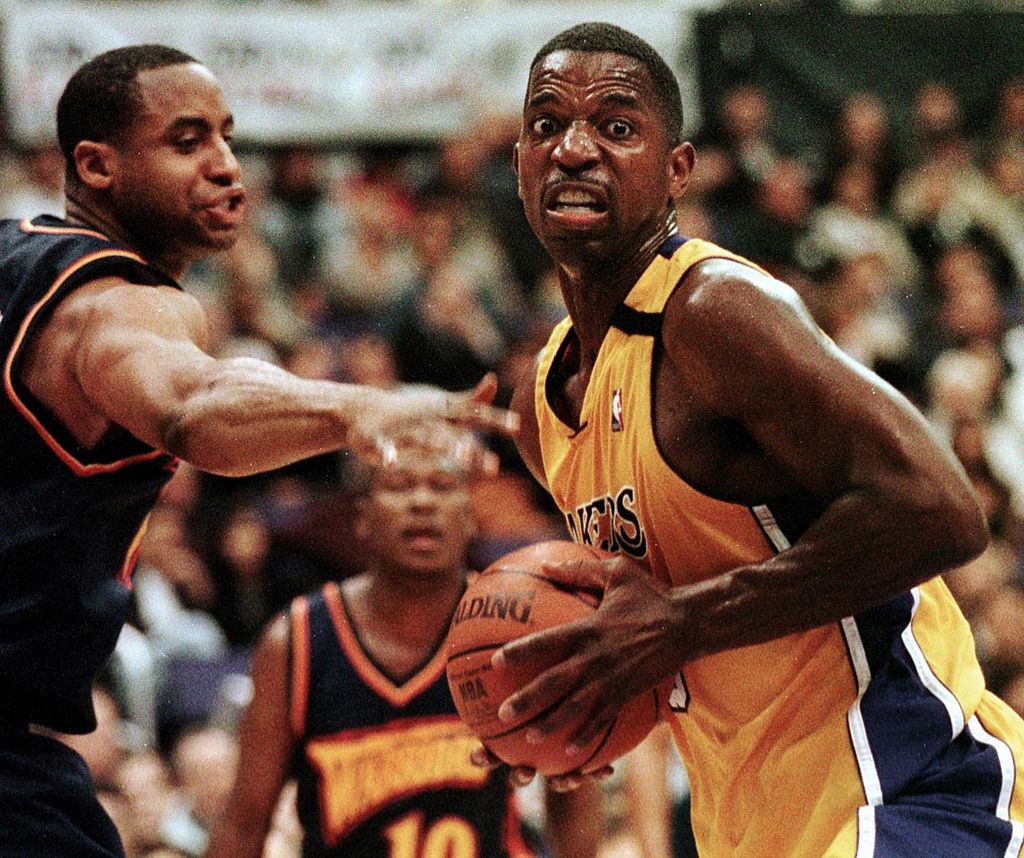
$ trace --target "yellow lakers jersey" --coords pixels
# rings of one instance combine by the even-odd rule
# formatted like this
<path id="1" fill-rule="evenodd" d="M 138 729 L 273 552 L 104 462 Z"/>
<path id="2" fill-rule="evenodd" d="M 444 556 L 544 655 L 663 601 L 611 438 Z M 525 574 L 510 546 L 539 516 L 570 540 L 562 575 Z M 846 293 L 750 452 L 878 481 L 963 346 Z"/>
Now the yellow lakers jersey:
<path id="1" fill-rule="evenodd" d="M 987 764 L 994 825 L 1006 835 L 1006 855 L 1017 855 L 1024 837 L 1022 796 L 1013 788 L 1024 754 L 1024 724 L 985 689 L 969 627 L 942 581 L 937 578 L 880 607 L 827 626 L 757 645 L 727 651 L 687 663 L 678 679 L 668 720 L 691 781 L 693 825 L 702 858 L 807 858 L 871 856 L 882 811 L 949 756 L 951 743 L 969 743 Z M 796 535 L 785 533 L 768 506 L 748 507 L 713 499 L 686 484 L 660 455 L 652 424 L 652 363 L 661 314 L 676 285 L 692 266 L 708 258 L 742 259 L 705 241 L 672 237 L 633 287 L 605 336 L 584 396 L 578 427 L 567 426 L 552 410 L 549 378 L 568 341 L 570 318 L 557 325 L 541 355 L 534 392 L 544 475 L 574 540 L 638 558 L 658 578 L 673 585 L 689 585 L 786 550 Z"/>

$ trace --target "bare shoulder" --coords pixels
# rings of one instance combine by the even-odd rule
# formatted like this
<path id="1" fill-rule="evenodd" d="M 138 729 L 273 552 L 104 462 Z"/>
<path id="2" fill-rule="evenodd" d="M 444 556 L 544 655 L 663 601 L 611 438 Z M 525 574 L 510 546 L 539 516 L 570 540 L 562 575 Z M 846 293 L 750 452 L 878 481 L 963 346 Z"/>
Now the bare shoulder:
<path id="1" fill-rule="evenodd" d="M 108 327 L 152 329 L 164 334 L 177 333 L 195 341 L 206 339 L 206 322 L 203 307 L 197 299 L 181 290 L 168 286 L 139 285 L 119 278 L 101 278 L 81 287 L 63 301 L 58 311 L 63 315 L 87 326 L 82 330 L 100 330 Z"/>
<path id="2" fill-rule="evenodd" d="M 783 282 L 747 265 L 727 259 L 709 259 L 697 264 L 687 274 L 666 307 L 666 321 L 671 329 L 681 328 L 699 344 L 704 339 L 718 340 L 731 332 L 744 333 L 769 328 L 781 322 L 785 322 L 813 328 L 814 324 L 803 302 L 795 290 Z"/>
<path id="3" fill-rule="evenodd" d="M 662 337 L 668 361 L 697 395 L 702 391 L 717 401 L 728 402 L 730 393 L 768 382 L 785 372 L 800 378 L 824 362 L 845 362 L 838 351 L 818 327 L 797 292 L 788 285 L 749 266 L 728 259 L 711 259 L 700 263 L 688 273 L 666 305 Z"/>

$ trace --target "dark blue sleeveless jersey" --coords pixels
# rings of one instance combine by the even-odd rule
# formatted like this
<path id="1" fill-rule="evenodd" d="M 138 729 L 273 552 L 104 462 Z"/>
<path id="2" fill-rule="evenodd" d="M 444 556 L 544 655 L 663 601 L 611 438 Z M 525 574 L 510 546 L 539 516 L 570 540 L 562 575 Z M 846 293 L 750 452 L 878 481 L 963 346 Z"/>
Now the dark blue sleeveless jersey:
<path id="1" fill-rule="evenodd" d="M 532 856 L 522 841 L 512 793 L 503 774 L 478 769 L 468 758 L 475 741 L 456 714 L 445 677 L 443 648 L 439 646 L 412 676 L 397 684 L 373 662 L 360 642 L 336 583 L 315 594 L 295 600 L 291 608 L 292 639 L 291 722 L 299 741 L 294 766 L 298 787 L 298 813 L 305 832 L 303 858 L 495 858 Z"/>
<path id="2" fill-rule="evenodd" d="M 90 694 L 95 674 L 111 654 L 129 608 L 132 569 L 147 518 L 163 485 L 172 476 L 176 460 L 117 429 L 92 450 L 82 449 L 21 382 L 21 368 L 28 343 L 57 303 L 75 288 L 101 277 L 118 276 L 143 285 L 176 285 L 134 253 L 89 230 L 74 228 L 54 217 L 40 217 L 30 221 L 0 220 L 0 354 L 3 390 L 0 399 L 0 713 L 8 721 L 29 721 L 67 732 L 88 732 L 96 726 Z"/>

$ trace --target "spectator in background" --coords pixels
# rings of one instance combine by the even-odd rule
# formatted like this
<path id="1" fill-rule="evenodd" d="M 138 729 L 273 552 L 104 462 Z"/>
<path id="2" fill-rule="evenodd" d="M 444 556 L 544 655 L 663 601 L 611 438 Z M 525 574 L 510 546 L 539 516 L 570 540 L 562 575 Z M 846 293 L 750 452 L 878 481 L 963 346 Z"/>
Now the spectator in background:
<path id="1" fill-rule="evenodd" d="M 825 174 L 828 187 L 835 193 L 838 173 L 854 162 L 872 175 L 873 211 L 886 208 L 896 180 L 903 169 L 903 162 L 896 142 L 887 107 L 877 95 L 871 92 L 859 91 L 847 96 L 843 101 L 832 133 L 827 142 L 827 162 Z"/>
<path id="2" fill-rule="evenodd" d="M 244 353 L 247 349 L 258 355 L 269 346 L 274 357 L 278 358 L 309 332 L 310 323 L 295 312 L 290 293 L 282 290 L 282 281 L 279 276 L 283 260 L 251 226 L 247 225 L 240 230 L 236 245 L 210 264 L 219 281 L 216 288 L 222 297 L 228 314 L 229 338 L 227 345 L 236 353 Z"/>
<path id="3" fill-rule="evenodd" d="M 281 148 L 272 154 L 271 176 L 264 201 L 257 218 L 258 229 L 273 251 L 278 263 L 281 283 L 287 291 L 294 292 L 309 283 L 327 283 L 327 261 L 334 252 L 334 245 L 340 241 L 347 248 L 350 244 L 351 225 L 344 209 L 335 204 L 331 197 L 328 167 L 322 154 L 310 146 L 297 144 Z"/>
<path id="4" fill-rule="evenodd" d="M 59 147 L 52 143 L 41 143 L 29 149 L 18 159 L 15 179 L 12 187 L 7 188 L 0 202 L 0 217 L 15 218 L 30 218 L 40 214 L 49 214 L 59 218 L 64 216 L 64 159 Z"/>
<path id="5" fill-rule="evenodd" d="M 304 557 L 286 548 L 276 540 L 265 518 L 255 506 L 241 503 L 224 519 L 209 566 L 218 593 L 211 611 L 232 646 L 246 647 L 254 643 L 259 632 L 272 616 L 297 595 L 310 589 L 323 579 L 319 568 Z"/>
<path id="6" fill-rule="evenodd" d="M 941 252 L 932 270 L 932 277 L 925 290 L 926 308 L 917 328 L 917 349 L 924 366 L 930 366 L 948 348 L 970 349 L 997 362 L 1004 335 L 1011 320 L 1013 305 L 1002 300 L 999 283 L 993 274 L 990 258 L 966 240 L 950 245 Z"/>
<path id="7" fill-rule="evenodd" d="M 186 731 L 177 738 L 171 751 L 171 768 L 177 788 L 176 792 L 177 800 L 173 802 L 161 825 L 166 845 L 176 848 L 188 856 L 201 856 L 207 846 L 211 832 L 220 824 L 225 812 L 231 787 L 236 775 L 238 752 L 237 744 L 233 735 L 217 727 L 199 725 Z"/>
<path id="8" fill-rule="evenodd" d="M 405 295 L 393 309 L 389 326 L 390 338 L 401 380 L 412 383 L 427 383 L 454 389 L 462 386 L 462 380 L 497 366 L 507 346 L 504 321 L 490 299 L 497 287 L 478 278 L 479 271 L 459 248 L 459 231 L 466 214 L 451 195 L 421 198 L 415 221 L 414 239 L 418 268 L 418 281 L 415 289 Z"/>
<path id="9" fill-rule="evenodd" d="M 921 266 L 900 225 L 885 213 L 880 195 L 878 174 L 868 161 L 856 159 L 839 164 L 833 173 L 830 193 L 824 204 L 817 207 L 810 218 L 808 240 L 816 253 L 844 258 L 867 253 L 876 254 L 883 266 L 887 290 L 892 291 L 892 298 L 908 309 L 918 300 L 917 293 L 922 275 Z"/>
<path id="10" fill-rule="evenodd" d="M 343 185 L 339 202 L 348 213 L 351 234 L 346 242 L 333 242 L 328 251 L 326 287 L 313 285 L 304 291 L 320 293 L 326 302 L 326 332 L 348 336 L 365 332 L 379 332 L 385 324 L 389 308 L 415 288 L 416 262 L 409 235 L 410 217 L 405 202 L 395 197 L 396 191 L 391 185 L 364 180 Z"/>
<path id="11" fill-rule="evenodd" d="M 912 334 L 907 321 L 896 301 L 896 294 L 890 283 L 883 258 L 868 245 L 859 253 L 848 247 L 845 254 L 829 256 L 829 263 L 817 269 L 815 294 L 810 303 L 816 319 L 837 345 L 853 358 L 904 390 L 917 388 Z"/>
<path id="12" fill-rule="evenodd" d="M 934 266 L 944 251 L 952 244 L 966 242 L 981 248 L 989 258 L 1002 296 L 1020 294 L 1020 276 L 1024 270 L 1024 235 L 1021 231 L 1019 214 L 991 183 L 979 167 L 962 123 L 959 101 L 949 87 L 933 82 L 923 85 L 915 99 L 914 118 L 916 161 L 901 177 L 894 191 L 893 204 L 895 213 L 905 228 L 912 247 L 926 267 Z"/>
<path id="13" fill-rule="evenodd" d="M 121 762 L 116 775 L 117 793 L 125 803 L 128 811 L 125 823 L 118 826 L 122 837 L 133 842 L 140 854 L 148 854 L 152 850 L 167 846 L 169 838 L 165 826 L 178 812 L 179 801 L 170 766 L 163 756 L 154 748 L 131 754 Z"/>
<path id="14" fill-rule="evenodd" d="M 990 144 L 1002 141 L 1011 141 L 1024 144 L 1024 76 L 1007 78 L 1000 86 L 997 94 L 993 125 L 988 135 Z"/>
<path id="15" fill-rule="evenodd" d="M 771 135 L 772 110 L 769 100 L 764 91 L 754 83 L 744 82 L 733 85 L 725 93 L 718 118 L 718 125 L 700 145 L 701 157 L 694 173 L 694 192 L 707 200 L 710 209 L 717 215 L 725 216 L 738 206 L 752 204 L 757 191 L 780 155 Z"/>
<path id="16" fill-rule="evenodd" d="M 63 179 L 65 175 L 65 163 L 59 147 L 52 143 L 40 143 L 16 159 L 13 186 L 6 188 L 0 202 L 0 217 L 34 217 L 39 214 L 47 214 L 62 218 L 65 205 L 63 198 Z"/>
<path id="17" fill-rule="evenodd" d="M 736 251 L 767 269 L 774 275 L 784 279 L 806 267 L 812 260 L 804 255 L 814 202 L 812 182 L 807 167 L 795 157 L 785 156 L 774 159 L 754 188 L 752 204 L 737 209 L 732 219 L 734 234 L 730 233 L 729 243 Z"/>
<path id="18" fill-rule="evenodd" d="M 1005 139 L 998 142 L 989 155 L 985 168 L 987 177 L 1002 199 L 1004 199 L 1017 219 L 1024 219 L 1024 141 Z"/>

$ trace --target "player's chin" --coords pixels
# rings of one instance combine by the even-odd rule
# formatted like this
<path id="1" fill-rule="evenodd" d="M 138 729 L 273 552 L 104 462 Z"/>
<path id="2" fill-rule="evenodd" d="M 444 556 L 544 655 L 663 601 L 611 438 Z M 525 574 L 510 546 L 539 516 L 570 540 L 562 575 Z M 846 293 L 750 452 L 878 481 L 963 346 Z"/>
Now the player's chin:
<path id="1" fill-rule="evenodd" d="M 237 227 L 214 230 L 205 230 L 202 234 L 202 243 L 205 248 L 214 251 L 221 251 L 230 249 L 236 244 L 240 233 Z"/>

